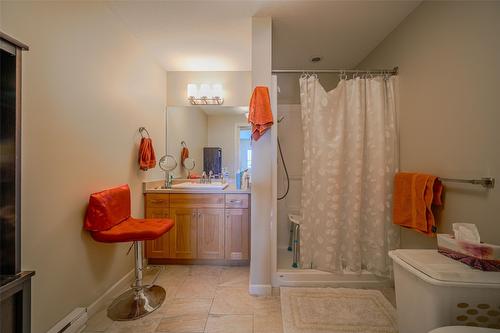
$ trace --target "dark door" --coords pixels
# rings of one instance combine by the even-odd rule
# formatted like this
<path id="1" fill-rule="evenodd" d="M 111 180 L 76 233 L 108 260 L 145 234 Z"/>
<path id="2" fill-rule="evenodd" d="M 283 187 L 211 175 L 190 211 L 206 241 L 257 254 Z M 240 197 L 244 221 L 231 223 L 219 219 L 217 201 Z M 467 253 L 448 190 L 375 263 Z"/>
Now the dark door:
<path id="1" fill-rule="evenodd" d="M 0 275 L 9 275 L 17 273 L 16 268 L 16 230 L 18 222 L 16 218 L 16 156 L 17 152 L 16 141 L 16 56 L 0 48 Z"/>

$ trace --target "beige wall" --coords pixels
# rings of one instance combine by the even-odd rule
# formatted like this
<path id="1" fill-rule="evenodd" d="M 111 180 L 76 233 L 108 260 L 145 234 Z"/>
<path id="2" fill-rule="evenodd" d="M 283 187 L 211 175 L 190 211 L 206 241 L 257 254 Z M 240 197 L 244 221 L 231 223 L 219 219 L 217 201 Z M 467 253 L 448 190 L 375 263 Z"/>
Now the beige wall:
<path id="1" fill-rule="evenodd" d="M 195 167 L 192 171 L 200 174 L 203 170 L 203 147 L 206 146 L 208 138 L 208 118 L 204 111 L 197 107 L 169 107 L 168 108 L 167 133 L 167 149 L 168 153 L 174 156 L 178 164 L 177 168 L 173 172 L 173 176 L 177 178 L 183 178 L 187 177 L 188 172 L 181 164 L 181 155 L 182 147 L 181 142 L 185 141 L 188 147 L 190 155 L 195 161 Z"/>
<path id="2" fill-rule="evenodd" d="M 186 106 L 190 105 L 187 99 L 187 84 L 190 83 L 200 84 L 204 83 L 213 84 L 218 83 L 222 84 L 224 92 L 224 106 L 248 106 L 251 94 L 251 71 L 228 71 L 224 72 L 218 71 L 207 72 L 193 71 L 168 71 L 168 90 L 167 95 L 168 105 L 177 106 Z"/>
<path id="3" fill-rule="evenodd" d="M 445 177 L 476 178 L 486 176 L 500 178 L 500 155 L 498 147 L 500 140 L 500 96 L 499 92 L 500 82 L 500 2 L 471 1 L 467 2 L 424 2 L 373 51 L 358 67 L 363 68 L 372 68 L 400 66 L 400 115 L 401 169 L 405 171 L 422 171 Z M 439 232 L 450 232 L 452 222 L 463 222 L 476 223 L 485 242 L 500 244 L 500 185 L 488 192 L 477 186 L 447 184 L 444 210 L 440 220 Z M 402 230 L 402 247 L 435 247 L 435 240 L 408 230 Z"/>
<path id="4" fill-rule="evenodd" d="M 271 130 L 267 131 L 261 138 L 252 144 L 252 185 L 251 190 L 252 194 L 251 207 L 252 211 L 251 220 L 251 252 L 250 275 L 250 294 L 265 294 L 271 292 L 271 232 L 272 220 L 276 218 L 276 200 L 274 200 L 276 181 L 275 177 L 276 157 L 276 125 Z M 261 85 L 271 87 L 272 81 L 271 73 L 272 56 L 271 52 L 272 42 L 272 19 L 268 17 L 253 17 L 252 22 L 252 86 Z M 273 115 L 276 119 L 276 111 L 274 107 Z"/>
<path id="5" fill-rule="evenodd" d="M 241 124 L 244 125 L 248 125 L 245 115 L 239 114 L 241 115 L 216 115 L 208 117 L 208 139 L 207 144 L 211 147 L 218 147 L 222 148 L 222 166 L 227 168 L 231 178 L 233 178 L 238 168 L 238 155 L 236 151 L 236 141 L 239 134 L 236 130 L 236 126 Z"/>
<path id="6" fill-rule="evenodd" d="M 91 192 L 126 183 L 132 188 L 132 214 L 139 217 L 143 215 L 142 206 L 141 183 L 142 179 L 160 177 L 162 173 L 156 170 L 145 173 L 137 168 L 138 126 L 146 126 L 153 138 L 158 157 L 164 152 L 164 118 L 166 87 L 166 72 L 144 53 L 136 40 L 129 36 L 101 2 L 1 2 L 1 30 L 30 45 L 30 51 L 24 54 L 23 92 L 22 219 L 22 269 L 36 271 L 32 287 L 32 331 L 37 333 L 46 331 L 76 307 L 89 305 L 133 268 L 133 256 L 125 256 L 129 244 L 117 245 L 97 243 L 81 228 L 88 197 Z"/>

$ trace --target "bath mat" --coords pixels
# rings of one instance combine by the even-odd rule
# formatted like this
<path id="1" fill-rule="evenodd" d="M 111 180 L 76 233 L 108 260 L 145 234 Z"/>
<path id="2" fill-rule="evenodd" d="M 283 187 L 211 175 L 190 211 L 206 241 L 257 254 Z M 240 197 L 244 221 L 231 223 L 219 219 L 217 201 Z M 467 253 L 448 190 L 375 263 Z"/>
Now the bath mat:
<path id="1" fill-rule="evenodd" d="M 339 288 L 295 288 L 281 287 L 280 292 L 284 333 L 398 333 L 396 311 L 379 290 L 370 290 Z"/>

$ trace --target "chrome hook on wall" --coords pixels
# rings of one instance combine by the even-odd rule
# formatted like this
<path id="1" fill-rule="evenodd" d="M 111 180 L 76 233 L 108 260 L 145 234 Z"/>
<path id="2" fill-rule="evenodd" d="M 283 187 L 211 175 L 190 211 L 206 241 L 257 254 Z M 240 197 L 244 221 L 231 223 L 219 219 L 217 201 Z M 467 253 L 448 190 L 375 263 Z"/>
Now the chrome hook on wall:
<path id="1" fill-rule="evenodd" d="M 139 130 L 139 132 L 142 138 L 150 138 L 150 135 L 148 131 L 145 127 L 140 127 Z"/>

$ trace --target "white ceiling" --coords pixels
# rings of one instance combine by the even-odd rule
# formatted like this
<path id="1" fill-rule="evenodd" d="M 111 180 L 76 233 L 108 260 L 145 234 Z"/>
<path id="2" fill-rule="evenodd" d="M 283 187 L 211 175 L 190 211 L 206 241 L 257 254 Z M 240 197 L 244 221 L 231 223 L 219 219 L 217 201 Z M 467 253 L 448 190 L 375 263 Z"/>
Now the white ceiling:
<path id="1" fill-rule="evenodd" d="M 251 71 L 251 16 L 273 16 L 273 68 L 314 68 L 309 61 L 310 57 L 317 55 L 323 56 L 322 62 L 314 66 L 321 68 L 353 68 L 403 20 L 421 1 L 414 1 L 256 1 L 119 1 L 107 2 L 110 9 L 168 71 Z"/>

